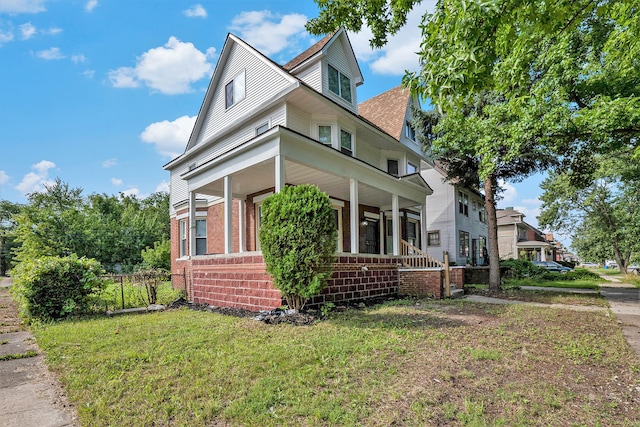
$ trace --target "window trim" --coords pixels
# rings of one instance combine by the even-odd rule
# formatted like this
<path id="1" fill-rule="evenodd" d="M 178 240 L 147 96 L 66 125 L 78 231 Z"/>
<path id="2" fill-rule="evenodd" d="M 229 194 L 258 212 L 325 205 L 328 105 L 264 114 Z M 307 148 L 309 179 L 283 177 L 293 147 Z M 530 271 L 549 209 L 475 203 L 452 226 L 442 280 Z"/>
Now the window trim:
<path id="1" fill-rule="evenodd" d="M 347 154 L 353 157 L 355 154 L 354 145 L 354 136 L 353 132 L 350 131 L 343 128 L 340 128 L 340 151 L 345 154 Z M 344 134 L 348 134 L 350 137 L 350 149 L 344 147 L 342 138 Z"/>
<path id="2" fill-rule="evenodd" d="M 440 230 L 436 230 L 434 231 L 428 231 L 427 234 L 427 246 L 430 247 L 437 247 L 441 246 L 441 241 Z M 432 235 L 437 237 L 437 242 L 433 243 L 431 237 Z"/>
<path id="3" fill-rule="evenodd" d="M 179 258 L 187 256 L 187 219 L 180 219 L 178 229 L 179 227 Z"/>
<path id="4" fill-rule="evenodd" d="M 206 217 L 200 219 L 196 218 L 195 222 L 196 222 L 195 234 L 196 248 L 196 255 L 206 255 L 208 251 L 207 246 L 207 221 Z M 199 222 L 200 224 L 204 223 L 204 236 L 198 234 L 198 226 Z M 199 244 L 198 246 L 198 241 L 204 241 L 204 253 L 199 253 L 202 252 L 198 250 Z"/>

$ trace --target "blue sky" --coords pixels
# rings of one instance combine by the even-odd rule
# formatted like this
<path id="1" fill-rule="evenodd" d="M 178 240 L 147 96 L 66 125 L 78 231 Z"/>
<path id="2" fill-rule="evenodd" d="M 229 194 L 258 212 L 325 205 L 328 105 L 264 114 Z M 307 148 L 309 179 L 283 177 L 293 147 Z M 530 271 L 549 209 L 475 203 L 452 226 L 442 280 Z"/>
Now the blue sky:
<path id="1" fill-rule="evenodd" d="M 27 193 L 42 190 L 44 184 L 58 177 L 72 186 L 84 188 L 85 193 L 132 194 L 143 197 L 160 190 L 168 190 L 169 175 L 161 167 L 183 151 L 227 33 L 232 32 L 277 62 L 283 64 L 318 40 L 304 31 L 306 19 L 317 16 L 317 6 L 312 0 L 218 1 L 146 0 L 124 1 L 102 0 L 0 0 L 0 199 L 25 203 Z M 349 35 L 366 81 L 358 90 L 358 99 L 362 101 L 398 85 L 405 70 L 416 68 L 420 35 L 418 27 L 421 14 L 436 1 L 428 0 L 410 15 L 408 25 L 381 50 L 373 51 L 368 47 L 368 31 Z M 540 204 L 538 199 L 540 175 L 519 184 L 509 184 L 499 207 L 513 206 L 527 215 L 527 221 L 535 226 Z"/>

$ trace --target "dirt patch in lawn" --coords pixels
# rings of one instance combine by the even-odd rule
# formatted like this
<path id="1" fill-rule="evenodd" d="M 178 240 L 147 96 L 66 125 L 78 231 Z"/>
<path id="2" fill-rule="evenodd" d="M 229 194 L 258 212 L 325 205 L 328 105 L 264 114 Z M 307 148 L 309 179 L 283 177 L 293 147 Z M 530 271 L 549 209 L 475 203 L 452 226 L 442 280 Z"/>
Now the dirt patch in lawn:
<path id="1" fill-rule="evenodd" d="M 587 293 L 583 294 L 543 290 L 525 290 L 518 288 L 509 288 L 498 291 L 469 287 L 464 289 L 466 294 L 483 296 L 508 300 L 552 304 L 579 305 L 589 306 L 608 307 L 607 301 L 599 293 Z"/>

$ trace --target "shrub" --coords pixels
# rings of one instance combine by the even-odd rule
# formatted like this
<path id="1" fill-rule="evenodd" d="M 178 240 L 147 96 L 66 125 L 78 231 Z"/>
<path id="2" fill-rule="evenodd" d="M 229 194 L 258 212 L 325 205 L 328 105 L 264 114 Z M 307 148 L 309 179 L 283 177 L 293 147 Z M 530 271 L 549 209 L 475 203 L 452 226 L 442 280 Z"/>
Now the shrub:
<path id="1" fill-rule="evenodd" d="M 141 255 L 143 260 L 142 264 L 143 268 L 160 269 L 170 271 L 171 269 L 171 241 L 166 239 L 161 241 L 156 241 L 153 248 L 147 247 L 141 251 Z"/>
<path id="2" fill-rule="evenodd" d="M 93 259 L 79 258 L 73 254 L 67 257 L 45 257 L 24 261 L 17 265 L 12 272 L 14 279 L 13 292 L 19 304 L 21 315 L 28 319 L 50 320 L 63 318 L 73 313 L 79 313 L 88 311 L 91 302 L 90 295 L 99 292 L 104 285 L 104 281 L 99 276 L 104 273 L 99 262 Z"/>
<path id="3" fill-rule="evenodd" d="M 500 267 L 508 267 L 508 272 L 506 276 L 511 279 L 522 279 L 526 278 L 537 279 L 541 279 L 548 273 L 546 269 L 535 265 L 529 261 L 517 259 L 500 260 Z"/>
<path id="4" fill-rule="evenodd" d="M 331 276 L 335 250 L 337 233 L 334 221 L 334 213 L 329 197 L 315 186 L 309 185 L 287 187 L 266 199 L 263 204 L 263 216 L 259 235 L 260 243 L 267 269 L 273 280 L 274 286 L 282 292 L 290 308 L 297 310 L 301 309 L 309 298 L 320 293 Z"/>

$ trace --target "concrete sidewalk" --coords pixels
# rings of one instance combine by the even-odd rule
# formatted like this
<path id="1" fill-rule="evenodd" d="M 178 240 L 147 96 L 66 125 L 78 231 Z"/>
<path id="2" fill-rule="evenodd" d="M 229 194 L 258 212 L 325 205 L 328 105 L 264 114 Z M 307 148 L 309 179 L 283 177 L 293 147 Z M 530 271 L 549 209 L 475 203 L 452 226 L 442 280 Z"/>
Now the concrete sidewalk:
<path id="1" fill-rule="evenodd" d="M 8 293 L 8 288 L 13 284 L 10 278 L 0 277 L 0 313 L 4 313 L 0 318 L 5 327 L 13 332 L 0 333 L 0 342 L 6 342 L 0 345 L 0 356 L 25 354 L 29 352 L 36 352 L 38 356 L 7 360 L 0 360 L 0 424 L 4 427 L 51 427 L 78 426 L 76 414 L 69 404 L 63 390 L 54 376 L 49 371 L 44 362 L 44 357 L 31 333 L 20 328 L 15 310 L 11 304 L 11 298 Z"/>

